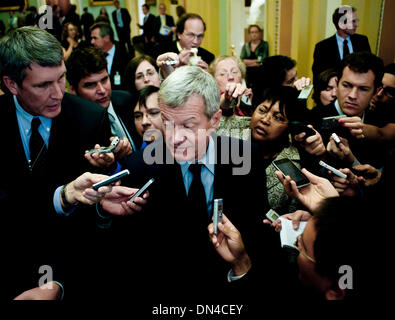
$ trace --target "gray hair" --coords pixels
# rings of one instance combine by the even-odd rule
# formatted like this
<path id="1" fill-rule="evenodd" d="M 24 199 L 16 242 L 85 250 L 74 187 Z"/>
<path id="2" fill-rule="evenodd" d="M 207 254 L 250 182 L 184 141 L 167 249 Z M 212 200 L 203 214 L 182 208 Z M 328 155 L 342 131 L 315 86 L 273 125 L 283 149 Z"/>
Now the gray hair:
<path id="1" fill-rule="evenodd" d="M 162 82 L 159 94 L 159 98 L 162 102 L 171 107 L 178 107 L 186 102 L 188 98 L 195 94 L 200 95 L 204 100 L 205 106 L 205 110 L 204 112 L 209 119 L 219 110 L 220 102 L 220 92 L 216 81 L 210 74 L 199 67 L 193 66 L 184 66 L 179 68 L 178 68 L 173 72 Z"/>
<path id="2" fill-rule="evenodd" d="M 46 31 L 36 27 L 27 26 L 15 30 L 0 40 L 0 73 L 2 76 L 7 75 L 21 87 L 26 74 L 25 70 L 33 63 L 35 63 L 43 67 L 60 66 L 64 58 L 63 51 L 61 45 L 55 37 Z"/>

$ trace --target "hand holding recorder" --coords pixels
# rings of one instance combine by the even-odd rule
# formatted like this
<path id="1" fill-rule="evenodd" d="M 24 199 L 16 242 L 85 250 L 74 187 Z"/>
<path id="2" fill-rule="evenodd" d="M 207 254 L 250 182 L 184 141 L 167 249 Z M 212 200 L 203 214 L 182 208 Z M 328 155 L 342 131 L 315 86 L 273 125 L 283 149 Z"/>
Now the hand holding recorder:
<path id="1" fill-rule="evenodd" d="M 113 152 L 116 148 L 120 140 L 118 137 L 114 137 L 108 147 L 102 147 L 98 144 L 95 145 L 95 148 L 89 150 L 85 152 L 85 157 L 93 166 L 100 167 L 108 167 L 114 163 L 115 159 Z"/>
<path id="2" fill-rule="evenodd" d="M 86 172 L 63 187 L 60 193 L 61 204 L 64 210 L 66 209 L 68 205 L 76 205 L 80 203 L 91 205 L 101 200 L 105 195 L 107 193 L 111 192 L 113 186 L 109 185 L 104 185 L 99 189 L 98 187 L 95 191 L 92 187 L 96 184 L 104 180 L 108 179 L 108 176 Z"/>
<path id="3" fill-rule="evenodd" d="M 281 217 L 285 218 L 292 221 L 292 225 L 294 230 L 298 230 L 301 221 L 308 221 L 312 216 L 309 212 L 302 210 L 298 210 L 294 212 L 282 215 Z M 273 222 L 272 222 L 268 219 L 264 219 L 263 222 L 264 224 L 268 224 L 275 228 L 275 232 L 280 232 L 282 228 L 281 219 L 277 219 Z"/>
<path id="4" fill-rule="evenodd" d="M 218 223 L 218 229 L 219 231 L 217 235 L 214 234 L 214 227 L 212 223 L 208 226 L 210 239 L 219 255 L 226 261 L 231 264 L 234 275 L 238 276 L 246 273 L 250 270 L 251 266 L 251 261 L 247 253 L 240 233 L 227 217 L 222 213 L 222 223 Z"/>

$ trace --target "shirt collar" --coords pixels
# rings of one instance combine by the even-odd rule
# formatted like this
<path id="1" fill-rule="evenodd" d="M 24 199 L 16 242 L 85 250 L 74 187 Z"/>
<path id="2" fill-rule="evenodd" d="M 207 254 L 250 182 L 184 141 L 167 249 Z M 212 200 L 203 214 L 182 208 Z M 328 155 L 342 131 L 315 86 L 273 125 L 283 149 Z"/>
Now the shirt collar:
<path id="1" fill-rule="evenodd" d="M 336 36 L 337 42 L 342 44 L 344 41 L 345 40 L 349 41 L 347 42 L 350 43 L 351 39 L 350 41 L 350 36 L 348 35 L 345 39 L 339 36 L 337 32 L 336 31 Z"/>
<path id="2" fill-rule="evenodd" d="M 107 109 L 109 113 L 114 114 L 115 114 L 115 111 L 112 104 L 112 102 L 110 99 L 110 103 L 108 108 Z"/>
<path id="3" fill-rule="evenodd" d="M 178 40 L 176 43 L 178 51 L 181 52 L 183 49 L 180 44 Z"/>
<path id="4" fill-rule="evenodd" d="M 197 161 L 197 163 L 203 164 L 212 174 L 214 174 L 215 158 L 215 148 L 213 139 L 210 135 L 209 138 L 209 142 L 207 150 L 205 154 L 202 158 Z M 180 162 L 181 169 L 183 174 L 189 169 L 189 165 L 193 163 L 195 163 L 195 161 L 186 161 L 184 162 Z"/>
<path id="5" fill-rule="evenodd" d="M 115 52 L 115 45 L 113 45 L 111 49 L 107 52 L 108 56 L 114 56 Z"/>
<path id="6" fill-rule="evenodd" d="M 19 103 L 17 97 L 14 95 L 13 97 L 16 108 L 16 111 L 22 124 L 24 128 L 29 128 L 31 127 L 31 123 L 33 119 L 35 116 L 32 115 L 25 110 L 23 108 Z M 42 125 L 46 130 L 46 131 L 50 132 L 51 127 L 52 119 L 41 116 L 38 116 L 42 124 Z"/>

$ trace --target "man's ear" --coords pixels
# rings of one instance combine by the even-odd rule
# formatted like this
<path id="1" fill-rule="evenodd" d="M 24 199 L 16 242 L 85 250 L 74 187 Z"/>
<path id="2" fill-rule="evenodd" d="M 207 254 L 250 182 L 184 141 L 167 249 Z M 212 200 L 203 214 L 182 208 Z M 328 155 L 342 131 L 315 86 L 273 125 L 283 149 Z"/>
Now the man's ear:
<path id="1" fill-rule="evenodd" d="M 345 296 L 345 290 L 342 289 L 338 287 L 336 288 L 330 288 L 325 292 L 325 296 L 326 300 L 343 300 Z"/>
<path id="2" fill-rule="evenodd" d="M 17 95 L 19 90 L 19 87 L 17 83 L 9 77 L 7 76 L 3 76 L 3 82 L 4 84 L 13 95 Z"/>
<path id="3" fill-rule="evenodd" d="M 211 126 L 214 130 L 215 131 L 219 125 L 222 114 L 222 110 L 220 109 L 218 110 L 217 110 L 211 118 L 210 120 Z"/>

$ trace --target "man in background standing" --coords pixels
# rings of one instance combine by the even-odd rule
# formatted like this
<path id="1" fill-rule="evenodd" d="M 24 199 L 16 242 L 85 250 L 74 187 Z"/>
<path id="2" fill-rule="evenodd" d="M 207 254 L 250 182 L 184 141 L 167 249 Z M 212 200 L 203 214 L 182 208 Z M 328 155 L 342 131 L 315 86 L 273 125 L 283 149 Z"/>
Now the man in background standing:
<path id="1" fill-rule="evenodd" d="M 81 24 L 83 28 L 83 30 L 84 36 L 86 41 L 90 43 L 91 38 L 90 35 L 90 28 L 94 23 L 94 18 L 92 14 L 88 12 L 88 8 L 86 7 L 85 6 L 83 10 L 84 12 L 81 16 Z"/>
<path id="2" fill-rule="evenodd" d="M 174 20 L 172 16 L 166 14 L 166 6 L 163 2 L 159 6 L 159 16 L 156 17 L 157 37 L 157 41 L 161 47 L 161 49 L 166 47 L 167 48 L 170 44 L 171 45 L 173 33 L 172 30 L 175 26 Z"/>
<path id="3" fill-rule="evenodd" d="M 134 50 L 130 40 L 130 32 L 131 32 L 130 28 L 131 18 L 129 13 L 127 9 L 126 8 L 122 8 L 121 9 L 120 4 L 118 0 L 114 1 L 114 5 L 117 9 L 112 12 L 112 17 L 114 24 L 116 27 L 116 29 L 120 44 L 124 46 L 126 44 L 130 55 L 133 55 Z"/>
<path id="4" fill-rule="evenodd" d="M 371 52 L 369 42 L 367 37 L 363 35 L 355 34 L 358 27 L 358 20 L 355 7 L 344 6 L 336 9 L 331 17 L 336 29 L 336 34 L 316 44 L 314 54 L 314 62 L 312 67 L 314 79 L 316 79 L 321 72 L 331 68 L 337 68 L 342 60 L 349 54 L 356 52 L 360 52 L 364 51 Z"/>

